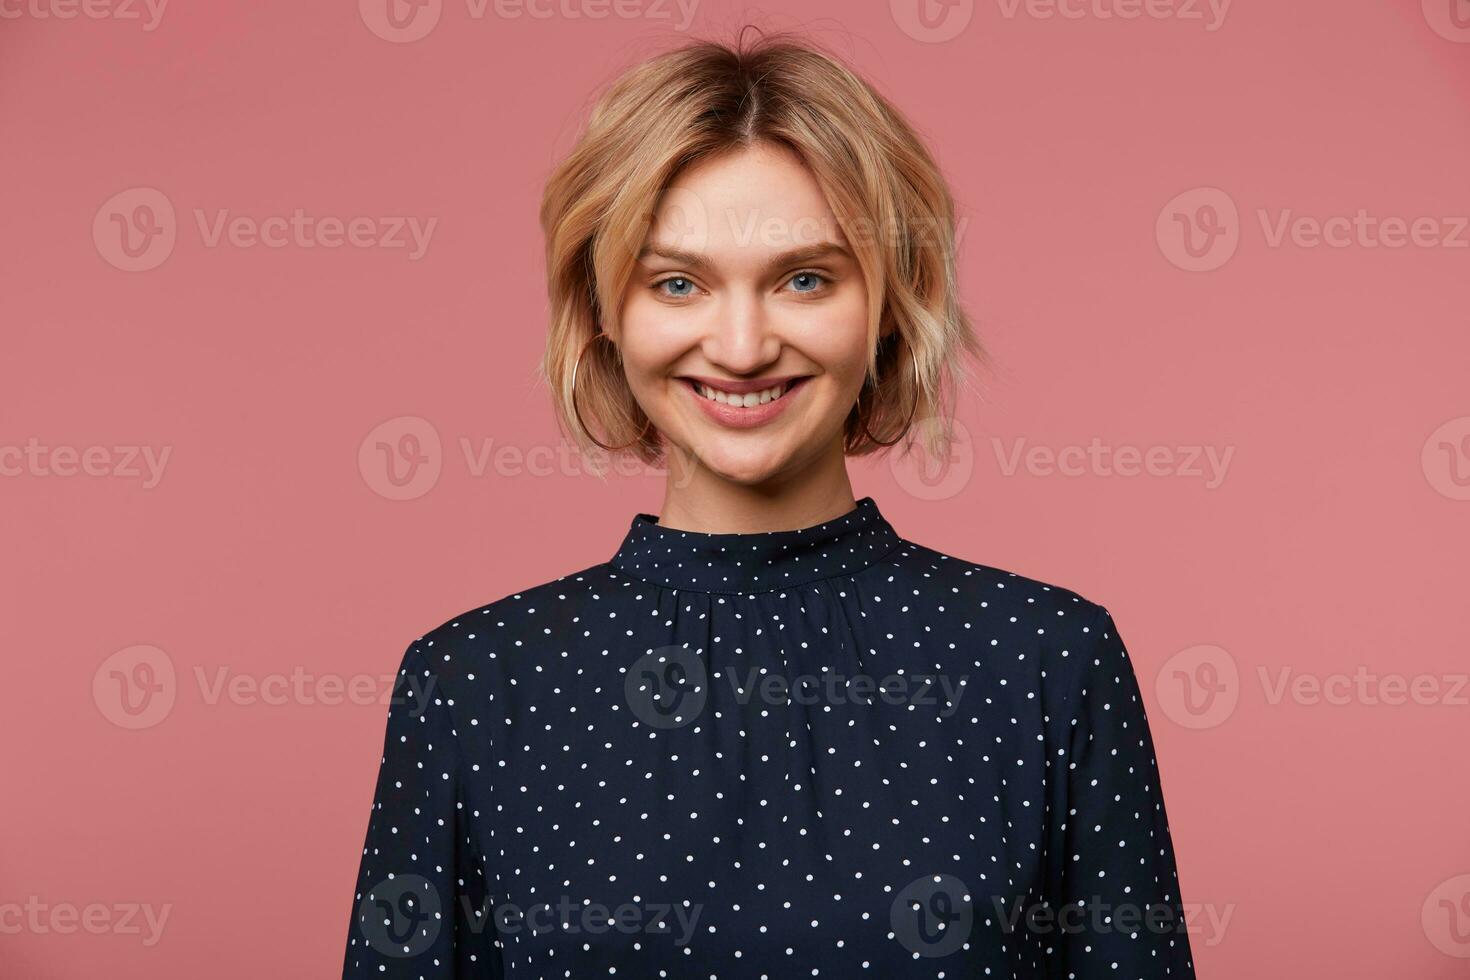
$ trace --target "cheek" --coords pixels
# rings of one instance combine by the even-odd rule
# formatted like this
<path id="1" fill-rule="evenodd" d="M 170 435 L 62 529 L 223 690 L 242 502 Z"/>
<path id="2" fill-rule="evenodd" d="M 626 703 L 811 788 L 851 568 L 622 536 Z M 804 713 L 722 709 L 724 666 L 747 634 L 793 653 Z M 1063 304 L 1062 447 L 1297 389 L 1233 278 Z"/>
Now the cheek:
<path id="1" fill-rule="evenodd" d="M 667 308 L 644 294 L 634 292 L 624 303 L 621 313 L 619 347 L 630 382 L 636 391 L 657 379 L 680 354 L 677 324 L 670 320 Z"/>
<path id="2" fill-rule="evenodd" d="M 860 292 L 855 295 L 846 295 L 818 308 L 803 330 L 807 338 L 804 349 L 832 379 L 840 390 L 850 390 L 855 395 L 862 382 L 868 348 L 866 305 L 864 296 Z"/>

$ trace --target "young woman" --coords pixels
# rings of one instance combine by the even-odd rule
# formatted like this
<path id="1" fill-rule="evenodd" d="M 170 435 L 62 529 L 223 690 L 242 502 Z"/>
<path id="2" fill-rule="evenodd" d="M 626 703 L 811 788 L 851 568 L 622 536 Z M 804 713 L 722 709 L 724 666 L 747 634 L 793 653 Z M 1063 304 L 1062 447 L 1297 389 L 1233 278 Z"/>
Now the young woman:
<path id="1" fill-rule="evenodd" d="M 923 434 L 931 451 L 943 452 L 947 402 L 963 358 L 980 352 L 956 298 L 952 200 L 932 159 L 903 117 L 835 58 L 791 38 L 766 37 L 750 47 L 699 43 L 656 57 L 620 77 L 597 105 L 578 145 L 549 181 L 542 208 L 553 314 L 544 368 L 565 427 L 578 439 L 669 466 L 661 515 L 637 514 L 609 560 L 454 617 L 409 645 L 401 664 L 359 873 L 344 978 L 822 977 L 1191 978 L 1193 972 L 1159 775 L 1135 675 L 1109 610 L 1072 591 L 942 553 L 901 537 L 869 496 L 855 500 L 844 460 Z"/>

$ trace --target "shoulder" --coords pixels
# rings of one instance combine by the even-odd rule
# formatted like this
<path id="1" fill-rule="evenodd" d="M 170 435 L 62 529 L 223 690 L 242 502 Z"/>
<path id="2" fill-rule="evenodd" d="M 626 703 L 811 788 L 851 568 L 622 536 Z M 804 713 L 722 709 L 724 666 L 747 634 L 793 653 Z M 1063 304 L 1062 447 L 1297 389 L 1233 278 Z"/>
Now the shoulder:
<path id="1" fill-rule="evenodd" d="M 1017 622 L 1042 628 L 1045 624 L 1063 620 L 1084 625 L 1098 620 L 1108 612 L 1102 602 L 1065 585 L 997 566 L 958 557 L 907 540 L 887 558 L 893 574 L 910 581 L 915 589 L 952 595 L 962 604 L 1007 613 L 1016 617 Z"/>
<path id="2" fill-rule="evenodd" d="M 935 620 L 953 624 L 957 618 L 966 641 L 961 648 L 980 652 L 988 666 L 1019 678 L 1037 670 L 1036 683 L 1054 697 L 1086 686 L 1089 676 L 1132 669 L 1111 613 L 1102 600 L 1061 583 L 990 564 L 969 560 L 907 541 L 887 558 L 888 573 L 904 593 L 936 603 Z"/>
<path id="3" fill-rule="evenodd" d="M 441 620 L 410 641 L 404 655 L 405 663 L 420 663 L 445 681 L 497 661 L 514 661 L 518 652 L 543 649 L 547 643 L 564 642 L 573 633 L 600 627 L 599 612 L 609 606 L 603 600 L 614 592 L 627 587 L 627 579 L 616 574 L 608 563 L 599 563 L 539 584 L 532 585 L 488 601 Z"/>

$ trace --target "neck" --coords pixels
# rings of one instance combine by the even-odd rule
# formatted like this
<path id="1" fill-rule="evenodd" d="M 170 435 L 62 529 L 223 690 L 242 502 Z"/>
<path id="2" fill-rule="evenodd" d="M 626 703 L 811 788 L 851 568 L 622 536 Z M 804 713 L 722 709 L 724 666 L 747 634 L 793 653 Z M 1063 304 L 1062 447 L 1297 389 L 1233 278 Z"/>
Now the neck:
<path id="1" fill-rule="evenodd" d="M 664 499 L 658 524 L 672 529 L 710 533 L 746 533 L 798 529 L 827 521 L 853 510 L 855 499 L 839 441 L 793 475 L 753 484 L 738 483 L 720 476 L 680 449 L 671 446 Z"/>

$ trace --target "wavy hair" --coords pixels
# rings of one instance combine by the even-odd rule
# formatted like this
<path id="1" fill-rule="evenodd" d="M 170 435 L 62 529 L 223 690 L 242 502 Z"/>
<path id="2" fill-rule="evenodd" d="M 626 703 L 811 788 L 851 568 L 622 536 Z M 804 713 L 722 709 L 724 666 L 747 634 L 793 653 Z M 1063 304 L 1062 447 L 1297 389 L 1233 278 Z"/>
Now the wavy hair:
<path id="1" fill-rule="evenodd" d="M 957 299 L 955 205 L 941 173 L 914 129 L 870 84 L 807 38 L 761 33 L 753 44 L 695 41 L 645 60 L 618 76 L 595 103 L 579 140 L 546 182 L 541 207 L 551 317 L 540 376 L 553 393 L 559 425 L 586 452 L 595 447 L 576 415 L 604 431 L 603 441 L 626 448 L 650 465 L 662 461 L 663 445 L 629 390 L 614 343 L 591 341 L 600 328 L 615 337 L 616 319 L 656 207 L 674 176 L 696 160 L 766 141 L 792 149 L 815 177 L 864 274 L 868 293 L 869 347 L 865 384 L 845 424 L 844 449 L 848 455 L 865 455 L 898 438 L 909 448 L 919 432 L 925 449 L 938 460 L 949 458 L 954 388 L 967 378 L 959 362 L 966 353 L 982 363 L 987 357 Z M 586 347 L 576 372 L 577 402 L 573 403 L 573 366 Z"/>

